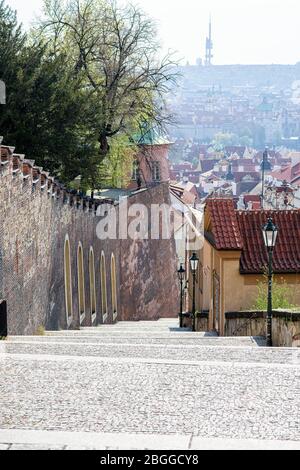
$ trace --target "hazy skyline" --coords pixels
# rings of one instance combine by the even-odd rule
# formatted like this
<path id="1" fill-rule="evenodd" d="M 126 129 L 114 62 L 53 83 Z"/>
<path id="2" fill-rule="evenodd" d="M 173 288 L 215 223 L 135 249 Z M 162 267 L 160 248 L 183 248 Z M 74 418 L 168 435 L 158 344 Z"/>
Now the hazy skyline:
<path id="1" fill-rule="evenodd" d="M 185 61 L 195 64 L 197 57 L 204 58 L 205 50 L 205 39 L 208 33 L 209 14 L 211 13 L 214 45 L 214 56 L 213 63 L 217 64 L 248 63 L 255 64 L 274 63 L 293 64 L 300 61 L 300 7 L 299 0 L 188 0 L 182 2 L 174 2 L 174 0 L 139 0 L 133 3 L 139 3 L 148 14 L 156 20 L 164 49 L 172 49 L 178 51 L 178 55 Z M 28 25 L 35 14 L 39 12 L 43 2 L 42 0 L 5 0 L 8 4 L 18 11 L 19 20 Z"/>

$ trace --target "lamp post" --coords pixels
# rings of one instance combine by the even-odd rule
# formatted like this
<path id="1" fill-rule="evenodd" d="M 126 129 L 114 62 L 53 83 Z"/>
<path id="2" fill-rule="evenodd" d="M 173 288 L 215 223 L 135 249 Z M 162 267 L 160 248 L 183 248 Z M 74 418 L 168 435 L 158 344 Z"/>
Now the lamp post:
<path id="1" fill-rule="evenodd" d="M 196 330 L 196 305 L 195 301 L 196 291 L 196 274 L 198 269 L 199 259 L 196 253 L 193 253 L 192 257 L 190 259 L 190 267 L 193 277 L 193 296 L 192 315 L 192 331 L 195 332 Z"/>
<path id="2" fill-rule="evenodd" d="M 184 268 L 182 262 L 178 271 L 178 275 L 180 282 L 180 324 L 180 328 L 183 328 L 183 306 L 184 288 L 184 283 L 186 270 Z"/>
<path id="3" fill-rule="evenodd" d="M 268 297 L 267 320 L 267 346 L 271 348 L 273 344 L 272 337 L 272 324 L 273 314 L 272 309 L 272 298 L 273 276 L 273 252 L 276 244 L 278 233 L 278 228 L 273 222 L 272 218 L 269 218 L 268 223 L 263 226 L 263 232 L 264 242 L 266 247 L 268 251 L 269 260 L 268 267 Z"/>

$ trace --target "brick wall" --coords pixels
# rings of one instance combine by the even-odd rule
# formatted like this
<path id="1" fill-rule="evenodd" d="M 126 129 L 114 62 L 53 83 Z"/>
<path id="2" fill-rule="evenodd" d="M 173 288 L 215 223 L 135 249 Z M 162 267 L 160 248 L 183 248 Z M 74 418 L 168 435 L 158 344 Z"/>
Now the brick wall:
<path id="1" fill-rule="evenodd" d="M 176 247 L 174 237 L 170 240 L 137 240 L 133 243 L 130 239 L 121 241 L 121 265 L 120 269 L 122 306 L 121 315 L 123 320 L 153 320 L 166 317 L 177 317 L 179 310 L 179 283 L 177 275 Z M 151 230 L 150 205 L 171 204 L 169 188 L 169 183 L 164 183 L 157 186 L 141 192 L 129 198 L 129 205 L 143 203 L 149 211 L 149 227 Z"/>
<path id="2" fill-rule="evenodd" d="M 80 243 L 82 245 L 84 262 L 85 306 L 85 317 L 82 322 L 83 327 L 92 325 L 92 317 L 90 297 L 89 252 L 93 248 L 95 263 L 96 314 L 93 324 L 102 324 L 100 268 L 101 252 L 105 254 L 108 310 L 108 316 L 105 321 L 111 323 L 115 320 L 112 309 L 111 278 L 111 255 L 115 254 L 116 264 L 118 319 L 156 318 L 177 313 L 176 305 L 178 296 L 175 274 L 175 247 L 172 241 L 148 241 L 142 242 L 127 240 L 98 240 L 96 233 L 96 228 L 100 218 L 96 216 L 97 206 L 90 201 L 71 194 L 39 168 L 34 167 L 34 162 L 13 154 L 14 149 L 1 146 L 0 182 L 0 299 L 7 301 L 8 315 L 8 334 L 35 334 L 41 326 L 50 329 L 80 328 L 77 251 Z M 65 292 L 64 247 L 68 236 L 70 247 L 70 254 L 73 313 L 71 321 L 67 322 Z M 130 199 L 130 203 L 146 201 L 150 205 L 152 200 L 161 203 L 168 199 L 168 189 L 166 185 L 162 185 Z M 113 202 L 106 201 L 109 207 Z"/>
<path id="3" fill-rule="evenodd" d="M 160 182 L 170 182 L 170 172 L 168 155 L 170 146 L 170 144 L 166 144 L 164 145 L 141 146 L 140 150 L 137 156 L 137 161 L 139 165 L 139 170 L 141 181 L 141 186 L 143 187 L 155 184 L 153 177 L 152 167 L 155 162 L 159 163 Z M 128 184 L 128 189 L 137 189 L 137 182 L 132 180 Z"/>

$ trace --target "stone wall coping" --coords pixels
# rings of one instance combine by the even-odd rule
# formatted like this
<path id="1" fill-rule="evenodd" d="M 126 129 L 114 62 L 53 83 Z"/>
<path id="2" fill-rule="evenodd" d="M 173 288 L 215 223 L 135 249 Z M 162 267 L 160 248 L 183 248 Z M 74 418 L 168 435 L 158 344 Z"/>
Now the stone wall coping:
<path id="1" fill-rule="evenodd" d="M 209 311 L 207 310 L 202 310 L 204 311 L 196 312 L 196 318 L 199 319 L 208 319 L 209 317 Z M 183 317 L 188 318 L 192 318 L 192 312 L 185 312 L 187 313 L 183 313 Z"/>
<path id="2" fill-rule="evenodd" d="M 268 312 L 264 311 L 241 311 L 239 312 L 226 312 L 225 314 L 225 318 L 228 319 L 238 319 L 236 318 L 245 319 L 256 318 L 258 319 L 265 318 Z M 286 310 L 273 310 L 273 317 L 276 318 L 281 318 L 285 319 L 289 321 L 300 321 L 300 309 L 299 312 L 298 312 Z"/>
<path id="3" fill-rule="evenodd" d="M 26 180 L 30 182 L 32 187 L 37 188 L 42 192 L 48 187 L 48 196 L 52 198 L 54 202 L 59 202 L 59 200 L 77 210 L 83 210 L 87 212 L 96 213 L 99 205 L 109 204 L 114 205 L 114 201 L 110 199 L 94 200 L 90 197 L 85 196 L 76 190 L 70 190 L 66 187 L 48 172 L 39 166 L 35 165 L 35 160 L 27 159 L 25 155 L 14 153 L 15 148 L 10 146 L 0 145 L 0 180 L 3 175 L 11 174 L 12 179 L 14 177 L 20 176 L 20 181 Z M 27 187 L 30 188 L 30 183 Z"/>

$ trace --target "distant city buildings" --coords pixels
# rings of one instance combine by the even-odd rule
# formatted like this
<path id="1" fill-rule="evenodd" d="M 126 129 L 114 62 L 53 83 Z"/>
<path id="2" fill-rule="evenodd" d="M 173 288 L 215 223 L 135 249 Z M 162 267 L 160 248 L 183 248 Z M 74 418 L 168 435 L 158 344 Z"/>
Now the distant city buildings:
<path id="1" fill-rule="evenodd" d="M 212 51 L 211 33 L 207 43 L 205 64 L 211 67 L 202 65 L 202 61 L 198 59 L 198 65 L 181 67 L 180 72 L 182 77 L 180 85 L 169 99 L 169 105 L 176 117 L 177 123 L 170 131 L 172 138 L 178 138 L 195 141 L 201 143 L 208 143 L 213 140 L 216 134 L 230 134 L 233 143 L 263 148 L 267 145 L 282 145 L 291 149 L 300 149 L 300 64 L 293 65 L 268 65 L 264 66 L 246 65 L 228 65 L 222 66 L 211 65 Z"/>
<path id="2" fill-rule="evenodd" d="M 172 184 L 197 191 L 198 197 L 202 201 L 213 195 L 220 197 L 233 197 L 236 205 L 239 209 L 254 210 L 259 208 L 270 209 L 291 209 L 300 207 L 300 63 L 293 65 L 212 65 L 213 51 L 212 24 L 210 20 L 205 57 L 197 60 L 197 65 L 189 65 L 180 68 L 181 80 L 180 84 L 169 99 L 169 106 L 176 118 L 176 124 L 170 128 L 170 138 L 174 143 L 170 150 L 170 177 Z M 264 151 L 267 146 L 267 168 L 263 169 Z"/>
<path id="3" fill-rule="evenodd" d="M 222 151 L 213 149 L 211 145 L 197 144 L 193 143 L 186 146 L 183 151 L 187 159 L 181 162 L 170 164 L 170 177 L 172 185 L 183 188 L 186 193 L 187 188 L 194 195 L 196 191 L 198 196 L 195 200 L 205 201 L 207 197 L 218 196 L 233 197 L 238 208 L 242 209 L 253 210 L 262 208 L 278 210 L 300 208 L 300 152 L 291 151 L 287 149 L 269 150 L 264 152 L 243 146 L 225 146 Z M 179 141 L 174 145 L 178 152 Z"/>

